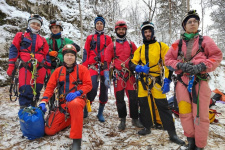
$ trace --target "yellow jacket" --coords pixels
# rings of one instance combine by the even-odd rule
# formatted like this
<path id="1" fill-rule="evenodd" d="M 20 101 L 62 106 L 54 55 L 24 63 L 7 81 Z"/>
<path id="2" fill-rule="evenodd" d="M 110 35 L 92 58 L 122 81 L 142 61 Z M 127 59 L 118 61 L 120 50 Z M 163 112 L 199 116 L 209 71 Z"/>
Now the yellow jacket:
<path id="1" fill-rule="evenodd" d="M 166 54 L 169 49 L 169 48 L 165 43 L 161 42 L 161 51 L 160 49 L 160 45 L 158 42 L 154 42 L 154 43 L 146 45 L 144 44 L 138 48 L 135 52 L 132 60 L 131 61 L 131 65 L 133 70 L 135 70 L 136 65 L 138 65 L 141 61 L 141 65 L 145 65 L 147 61 L 148 62 L 149 62 L 150 71 L 150 75 L 154 77 L 160 76 L 161 66 L 159 61 L 160 59 L 160 54 L 161 52 L 161 57 L 163 66 L 164 68 L 164 72 L 165 78 L 168 78 L 169 76 L 169 69 L 165 66 L 164 59 Z M 147 49 L 148 51 L 145 50 Z M 149 57 L 146 57 L 147 56 Z"/>

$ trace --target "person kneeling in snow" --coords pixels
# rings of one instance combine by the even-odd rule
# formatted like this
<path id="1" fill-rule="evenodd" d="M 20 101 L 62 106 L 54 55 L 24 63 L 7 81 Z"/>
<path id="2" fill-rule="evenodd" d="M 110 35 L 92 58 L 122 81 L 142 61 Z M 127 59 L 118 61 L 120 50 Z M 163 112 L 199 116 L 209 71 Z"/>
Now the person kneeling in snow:
<path id="1" fill-rule="evenodd" d="M 56 109 L 50 113 L 46 121 L 45 132 L 48 135 L 54 135 L 58 132 L 67 127 L 71 124 L 70 138 L 74 139 L 73 140 L 73 144 L 72 149 L 74 150 L 80 149 L 81 145 L 82 132 L 83 124 L 83 110 L 86 103 L 86 95 L 92 88 L 92 84 L 90 74 L 88 70 L 85 66 L 76 64 L 76 58 L 77 52 L 75 46 L 68 44 L 63 47 L 63 51 L 64 65 L 56 69 L 51 76 L 48 83 L 41 102 L 39 105 L 43 112 L 46 112 L 46 103 L 48 103 L 55 90 L 57 97 L 55 102 L 56 104 Z"/>

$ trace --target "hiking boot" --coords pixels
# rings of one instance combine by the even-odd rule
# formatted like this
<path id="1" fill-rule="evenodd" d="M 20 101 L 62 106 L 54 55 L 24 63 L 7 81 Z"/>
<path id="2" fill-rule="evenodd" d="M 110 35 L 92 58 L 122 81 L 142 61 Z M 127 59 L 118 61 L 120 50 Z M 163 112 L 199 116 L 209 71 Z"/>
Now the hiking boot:
<path id="1" fill-rule="evenodd" d="M 70 150 L 81 150 L 81 139 L 73 139 L 72 149 Z"/>
<path id="2" fill-rule="evenodd" d="M 139 128 L 143 128 L 143 126 L 139 120 L 140 119 L 132 119 L 132 125 Z"/>
<path id="3" fill-rule="evenodd" d="M 125 130 L 126 126 L 126 118 L 121 118 L 121 120 L 119 121 L 121 121 L 118 127 L 118 128 L 120 131 Z"/>
<path id="4" fill-rule="evenodd" d="M 151 132 L 151 130 L 146 128 L 144 128 L 139 131 L 138 132 L 139 135 L 144 135 L 152 133 Z"/>
<path id="5" fill-rule="evenodd" d="M 171 131 L 168 131 L 170 141 L 171 141 L 177 144 L 181 145 L 185 145 L 185 142 L 178 137 L 175 130 Z"/>
<path id="6" fill-rule="evenodd" d="M 188 150 L 195 150 L 195 138 L 191 137 L 187 137 L 188 145 Z"/>

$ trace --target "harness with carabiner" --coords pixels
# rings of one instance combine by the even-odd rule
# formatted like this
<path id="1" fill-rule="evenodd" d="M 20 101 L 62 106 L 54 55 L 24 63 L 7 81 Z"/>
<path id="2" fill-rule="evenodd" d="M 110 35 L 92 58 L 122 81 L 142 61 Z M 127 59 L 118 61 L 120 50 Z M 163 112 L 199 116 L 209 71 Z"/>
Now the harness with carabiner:
<path id="1" fill-rule="evenodd" d="M 64 67 L 65 66 L 62 66 L 59 72 L 59 75 L 57 81 L 57 86 L 54 91 L 55 95 L 55 101 L 51 104 L 49 104 L 54 106 L 51 106 L 51 110 L 48 110 L 51 112 L 52 110 L 54 113 L 53 118 L 50 124 L 49 123 L 49 118 L 51 113 L 49 113 L 49 114 L 46 120 L 46 125 L 50 128 L 53 122 L 55 115 L 58 109 L 61 113 L 64 113 L 65 115 L 65 122 L 68 119 L 69 115 L 68 111 L 67 102 L 65 99 L 65 98 L 67 95 L 68 94 L 75 89 L 76 92 L 77 90 L 78 85 L 82 84 L 82 82 L 79 78 L 79 68 L 78 66 L 80 65 L 77 65 L 77 77 L 76 81 L 72 82 L 72 83 L 74 86 L 65 93 L 63 92 L 64 84 L 60 84 L 60 83 L 59 79 L 62 71 Z M 64 110 L 61 105 L 63 104 L 66 103 L 66 106 Z M 82 98 L 84 98 L 86 101 L 85 96 L 86 95 L 83 95 Z"/>
<path id="2" fill-rule="evenodd" d="M 142 85 L 144 90 L 148 90 L 148 94 L 151 94 L 151 90 L 154 86 L 157 90 L 161 91 L 162 90 L 158 88 L 154 85 L 157 83 L 160 85 L 163 85 L 164 81 L 163 80 L 164 72 L 163 63 L 161 55 L 161 44 L 159 41 L 158 43 L 160 47 L 160 54 L 158 63 L 154 65 L 150 66 L 150 69 L 152 68 L 156 66 L 159 66 L 160 68 L 160 73 L 151 71 L 151 70 L 149 72 L 149 74 L 140 73 L 137 73 L 136 76 L 136 80 L 138 83 L 138 79 L 140 81 Z M 149 61 L 147 60 L 149 59 L 148 56 L 148 49 L 146 52 L 145 58 L 146 56 L 146 65 Z M 155 77 L 151 75 L 150 75 L 151 73 L 158 74 L 160 75 L 156 77 Z M 140 59 L 139 64 L 141 65 L 145 65 Z M 146 81 L 144 81 L 144 77 L 146 77 Z M 141 48 L 140 50 L 140 55 L 141 53 Z M 136 83 L 137 85 L 139 84 L 137 83 Z M 147 87 L 149 88 L 146 88 Z"/>
<path id="3" fill-rule="evenodd" d="M 182 73 L 177 75 L 177 80 L 183 84 L 187 89 L 189 94 L 190 100 L 193 100 L 193 103 L 197 104 L 197 114 L 194 120 L 194 124 L 195 122 L 198 126 L 200 122 L 199 111 L 199 100 L 200 84 L 203 79 L 203 81 L 207 81 L 211 78 L 210 77 L 208 73 L 203 74 L 199 74 L 201 73 L 195 75 L 189 76 L 189 80 L 190 78 L 188 85 L 183 82 L 182 77 L 183 76 L 185 75 L 188 76 L 187 74 L 182 72 Z M 182 52 L 182 39 L 180 39 L 178 46 L 178 60 L 182 60 L 185 63 L 187 63 L 191 61 L 198 53 L 203 52 L 204 52 L 204 48 L 202 47 L 203 37 L 204 36 L 199 35 L 199 48 L 195 55 L 193 56 L 189 59 L 184 58 L 184 54 Z M 197 94 L 195 86 L 197 86 L 195 85 L 199 84 L 198 94 Z"/>
<path id="4" fill-rule="evenodd" d="M 116 88 L 117 86 L 117 80 L 121 80 L 124 82 L 121 82 L 121 86 L 124 88 L 126 88 L 126 82 L 129 80 L 131 84 L 130 77 L 135 74 L 129 70 L 129 69 L 125 67 L 126 62 L 130 60 L 133 56 L 132 50 L 133 50 L 131 42 L 127 40 L 129 44 L 130 48 L 130 56 L 124 61 L 120 60 L 118 55 L 116 55 L 116 41 L 114 42 L 114 46 L 113 48 L 114 52 L 113 63 L 113 65 L 116 58 L 118 60 L 122 63 L 120 64 L 122 68 L 121 70 L 116 69 L 115 66 L 111 67 L 112 70 L 113 68 L 113 80 Z"/>

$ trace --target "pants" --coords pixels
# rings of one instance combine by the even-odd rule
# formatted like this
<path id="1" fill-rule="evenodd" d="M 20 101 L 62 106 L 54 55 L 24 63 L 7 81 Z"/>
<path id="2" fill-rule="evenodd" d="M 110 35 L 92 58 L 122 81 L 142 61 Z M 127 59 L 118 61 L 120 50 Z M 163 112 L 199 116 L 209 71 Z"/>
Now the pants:
<path id="1" fill-rule="evenodd" d="M 124 89 L 128 98 L 129 105 L 130 117 L 134 119 L 138 119 L 138 104 L 137 93 L 136 93 L 134 85 L 135 81 L 135 77 L 133 76 L 131 76 L 130 79 L 125 82 L 122 78 L 118 77 L 117 82 L 117 86 L 115 86 L 115 80 L 114 83 L 114 93 L 116 100 L 116 104 L 119 117 L 120 118 L 125 118 L 127 115 L 126 104 L 124 100 Z"/>
<path id="2" fill-rule="evenodd" d="M 201 148 L 206 147 L 209 128 L 210 121 L 209 120 L 209 107 L 211 92 L 207 82 L 205 81 L 201 81 L 200 83 L 199 104 L 199 119 L 196 120 L 196 123 L 194 120 L 196 116 L 197 112 L 197 104 L 193 103 L 193 102 L 190 98 L 189 94 L 186 87 L 180 82 L 177 82 L 176 89 L 176 94 L 178 102 L 179 110 L 179 114 L 182 126 L 184 131 L 184 135 L 188 137 L 194 137 L 195 139 L 196 146 Z M 186 77 L 182 79 L 186 83 L 184 84 L 188 84 L 188 78 Z M 196 89 L 196 93 L 198 93 L 199 89 L 199 85 L 198 83 L 195 87 Z"/>
<path id="3" fill-rule="evenodd" d="M 91 78 L 92 82 L 92 86 L 93 86 L 91 91 L 87 94 L 87 98 L 89 99 L 91 103 L 93 102 L 97 94 L 98 87 L 99 85 L 99 81 L 100 81 L 100 87 L 99 100 L 101 104 L 103 104 L 107 103 L 108 99 L 108 88 L 105 86 L 104 81 L 105 81 L 104 76 L 100 76 L 100 79 L 101 80 L 97 81 L 98 75 L 92 75 Z"/>
<path id="4" fill-rule="evenodd" d="M 65 115 L 65 114 L 59 111 L 53 112 L 50 115 L 48 121 L 49 125 L 52 121 L 51 127 L 45 126 L 45 133 L 48 135 L 54 135 L 58 132 L 71 125 L 70 138 L 75 139 L 80 139 L 82 138 L 83 120 L 83 111 L 85 104 L 85 100 L 81 98 L 77 97 L 79 98 L 76 98 L 70 102 L 67 103 L 68 111 L 70 115 L 66 120 Z M 66 109 L 66 104 L 62 104 L 61 106 L 65 111 Z"/>
<path id="5" fill-rule="evenodd" d="M 168 108 L 168 103 L 165 94 L 162 94 L 161 87 L 157 82 L 150 91 L 152 96 L 148 96 L 148 91 L 146 90 L 144 90 L 143 86 L 139 80 L 138 85 L 138 97 L 140 105 L 140 118 L 142 123 L 144 127 L 149 129 L 150 128 L 154 125 L 152 124 L 160 121 L 162 122 L 162 127 L 163 125 L 164 130 L 173 131 L 175 130 L 175 128 L 171 111 Z M 155 119 L 154 118 L 154 112 L 157 119 L 158 116 L 159 120 L 158 121 Z M 157 110 L 152 110 L 155 109 Z"/>
<path id="6" fill-rule="evenodd" d="M 33 99 L 34 96 L 32 88 L 35 85 L 31 85 L 31 79 L 32 75 L 30 71 L 29 70 L 22 67 L 19 71 L 19 102 L 20 106 L 27 106 L 31 105 L 32 106 L 36 106 L 37 101 L 38 101 L 40 96 L 40 92 L 42 89 L 46 73 L 46 69 L 43 67 L 38 70 L 37 69 L 38 75 L 38 76 L 36 80 L 36 90 L 35 90 L 37 94 L 34 100 Z"/>

